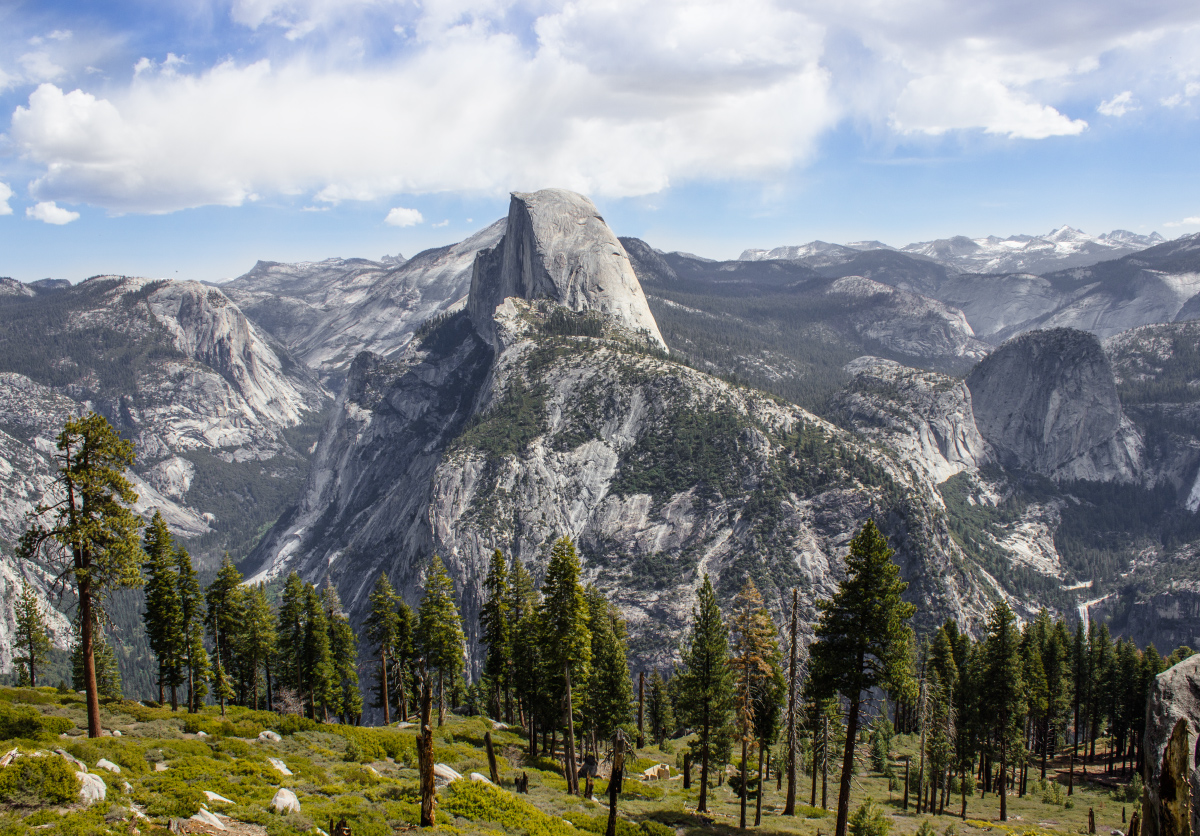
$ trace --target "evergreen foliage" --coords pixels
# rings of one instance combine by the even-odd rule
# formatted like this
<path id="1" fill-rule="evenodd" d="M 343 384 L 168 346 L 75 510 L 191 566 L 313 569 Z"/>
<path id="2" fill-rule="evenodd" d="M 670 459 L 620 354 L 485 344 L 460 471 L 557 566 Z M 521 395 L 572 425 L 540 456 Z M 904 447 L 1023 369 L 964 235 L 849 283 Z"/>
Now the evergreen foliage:
<path id="1" fill-rule="evenodd" d="M 465 639 L 457 606 L 454 584 L 439 556 L 434 555 L 426 575 L 424 594 L 418 611 L 415 637 L 417 650 L 424 658 L 427 668 L 436 672 L 438 689 L 438 725 L 444 724 L 446 684 L 456 682 L 463 669 L 463 647 Z"/>
<path id="2" fill-rule="evenodd" d="M 51 645 L 48 633 L 48 625 L 35 592 L 27 579 L 23 579 L 20 594 L 16 602 L 14 614 L 15 626 L 14 636 L 13 661 L 17 668 L 18 675 L 17 684 L 23 687 L 36 687 L 38 673 L 50 653 Z"/>

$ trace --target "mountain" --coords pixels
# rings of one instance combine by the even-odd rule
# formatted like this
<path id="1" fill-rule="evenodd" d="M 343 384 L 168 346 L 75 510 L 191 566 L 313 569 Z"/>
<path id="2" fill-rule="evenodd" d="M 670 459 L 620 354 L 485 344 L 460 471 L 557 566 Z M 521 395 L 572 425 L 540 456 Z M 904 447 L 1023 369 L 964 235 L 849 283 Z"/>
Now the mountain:
<path id="1" fill-rule="evenodd" d="M 219 287 L 257 324 L 286 347 L 291 354 L 316 372 L 324 383 L 334 389 L 339 388 L 354 357 L 365 349 L 388 357 L 405 347 L 419 325 L 466 299 L 475 254 L 496 244 L 504 231 L 504 221 L 498 221 L 457 244 L 422 252 L 407 261 L 396 256 L 378 262 L 355 258 L 293 264 L 260 261 L 247 273 Z"/>
<path id="2" fill-rule="evenodd" d="M 1022 273 L 1039 274 L 1050 271 L 1089 266 L 1164 243 L 1166 239 L 1157 233 L 1142 235 L 1122 230 L 1094 236 L 1063 225 L 1042 236 L 1016 235 L 1005 238 L 996 237 L 972 238 L 961 236 L 908 244 L 898 250 L 903 253 L 933 260 L 959 273 Z M 859 251 L 896 249 L 877 241 L 859 242 L 842 245 L 814 241 L 804 245 L 777 247 L 773 249 L 747 249 L 740 255 L 739 260 L 797 260 L 813 268 L 837 265 L 849 260 Z"/>
<path id="3" fill-rule="evenodd" d="M 252 581 L 269 580 L 294 569 L 310 580 L 330 579 L 356 621 L 363 617 L 374 578 L 383 570 L 414 603 L 431 553 L 440 554 L 458 583 L 472 650 L 487 563 L 495 547 L 525 562 L 539 580 L 553 539 L 567 533 L 579 544 L 586 579 L 618 602 L 629 623 L 633 653 L 641 661 L 661 663 L 672 656 L 704 573 L 729 597 L 753 576 L 780 618 L 784 590 L 799 585 L 806 634 L 815 618 L 815 601 L 833 591 L 848 541 L 869 515 L 875 517 L 894 542 L 913 599 L 923 601 L 921 618 L 930 624 L 949 615 L 978 625 L 987 609 L 986 581 L 962 557 L 939 511 L 941 498 L 900 459 L 795 406 L 689 368 L 661 349 L 638 281 L 632 280 L 627 257 L 585 197 L 549 189 L 532 195 L 513 194 L 505 237 L 476 259 L 467 310 L 440 321 L 392 361 L 365 351 L 355 360 L 317 449 L 305 493 L 246 562 Z M 685 267 L 686 257 L 671 255 L 665 260 Z"/>
<path id="4" fill-rule="evenodd" d="M 309 445 L 331 397 L 311 373 L 256 327 L 220 290 L 197 283 L 98 276 L 74 286 L 26 285 L 0 297 L 0 597 L 11 601 L 20 574 L 37 581 L 44 598 L 48 577 L 39 567 L 16 567 L 11 549 L 26 526 L 26 514 L 48 491 L 55 471 L 55 437 L 66 419 L 94 410 L 104 415 L 123 435 L 136 443 L 138 459 L 131 477 L 139 497 L 135 510 L 147 517 L 158 508 L 205 572 L 212 570 L 226 549 L 239 558 L 265 526 L 271 524 L 304 482 Z M 12 625 L 8 614 L 0 623 L 0 669 L 8 666 Z M 115 617 L 126 628 L 136 623 L 138 614 L 126 607 Z M 55 629 L 55 643 L 64 648 L 70 629 Z"/>

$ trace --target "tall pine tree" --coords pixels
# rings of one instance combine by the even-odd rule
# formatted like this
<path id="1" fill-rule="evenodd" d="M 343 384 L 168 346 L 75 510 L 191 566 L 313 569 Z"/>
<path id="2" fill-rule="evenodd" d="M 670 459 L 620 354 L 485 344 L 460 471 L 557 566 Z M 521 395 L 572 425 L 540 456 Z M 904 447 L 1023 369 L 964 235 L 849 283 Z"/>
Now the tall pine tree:
<path id="1" fill-rule="evenodd" d="M 818 602 L 820 614 L 811 651 L 811 671 L 816 694 L 827 697 L 837 691 L 848 701 L 849 705 L 835 836 L 845 836 L 849 813 L 849 799 L 862 696 L 868 689 L 880 687 L 894 693 L 912 690 L 911 652 L 912 632 L 907 623 L 915 611 L 914 605 L 904 602 L 900 596 L 908 586 L 901 579 L 886 540 L 872 521 L 868 520 L 850 544 L 850 552 L 846 560 L 846 575 L 831 600 Z"/>
<path id="2" fill-rule="evenodd" d="M 396 610 L 400 600 L 390 582 L 386 572 L 380 574 L 369 597 L 369 611 L 364 625 L 369 639 L 377 649 L 379 662 L 378 697 L 377 705 L 383 708 L 385 725 L 391 724 L 390 711 L 392 696 L 389 692 L 389 660 L 394 658 L 399 628 L 399 616 Z"/>
<path id="3" fill-rule="evenodd" d="M 998 758 L 1000 767 L 999 781 L 1000 821 L 1007 821 L 1006 777 L 1008 768 L 1016 751 L 1022 746 L 1021 733 L 1025 709 L 1025 690 L 1023 681 L 1020 648 L 1020 636 L 1015 625 L 1015 616 L 1002 598 L 994 607 L 989 621 L 983 654 L 984 673 L 981 700 L 982 715 L 988 719 L 993 755 Z"/>
<path id="4" fill-rule="evenodd" d="M 610 739 L 616 728 L 632 719 L 632 687 L 627 655 L 625 623 L 614 606 L 593 586 L 587 589 L 588 627 L 591 634 L 591 673 L 587 685 L 587 713 L 590 717 L 598 740 Z"/>
<path id="5" fill-rule="evenodd" d="M 439 556 L 434 555 L 425 582 L 425 591 L 417 615 L 416 644 L 428 668 L 436 671 L 438 690 L 438 726 L 443 725 L 445 713 L 445 690 L 447 682 L 454 682 L 461 674 L 463 667 L 463 649 L 465 640 L 460 616 L 455 600 L 455 587 Z"/>
<path id="6" fill-rule="evenodd" d="M 48 633 L 48 625 L 35 591 L 27 579 L 23 579 L 21 592 L 15 606 L 14 663 L 18 668 L 18 686 L 37 687 L 37 674 L 40 667 L 47 657 L 51 648 L 51 644 Z"/>
<path id="7" fill-rule="evenodd" d="M 143 547 L 146 557 L 143 569 L 145 576 L 145 610 L 143 618 L 149 645 L 156 656 L 158 672 L 157 678 L 159 703 L 165 702 L 164 689 L 170 686 L 173 710 L 178 708 L 177 688 L 185 681 L 182 674 L 183 620 L 179 583 L 174 551 L 174 541 L 161 514 L 157 510 L 146 530 Z"/>
<path id="8" fill-rule="evenodd" d="M 189 712 L 200 711 L 208 691 L 208 680 L 211 671 L 209 658 L 204 645 L 205 604 L 196 573 L 187 550 L 177 546 L 174 555 L 180 597 L 181 619 L 181 657 L 186 678 Z"/>
<path id="9" fill-rule="evenodd" d="M 701 772 L 698 812 L 707 812 L 709 770 L 716 748 L 715 734 L 728 723 L 733 701 L 733 679 L 729 663 L 728 633 L 710 580 L 706 573 L 692 615 L 692 625 L 681 651 L 681 667 L 675 677 L 678 697 L 677 715 L 680 722 L 697 730 L 698 734 L 694 752 L 700 756 Z"/>
<path id="10" fill-rule="evenodd" d="M 485 598 L 479 617 L 482 642 L 486 649 L 484 664 L 484 674 L 490 686 L 489 691 L 494 716 L 499 717 L 510 697 L 511 691 L 511 631 L 510 594 L 507 567 L 502 552 L 495 548 L 484 584 Z"/>

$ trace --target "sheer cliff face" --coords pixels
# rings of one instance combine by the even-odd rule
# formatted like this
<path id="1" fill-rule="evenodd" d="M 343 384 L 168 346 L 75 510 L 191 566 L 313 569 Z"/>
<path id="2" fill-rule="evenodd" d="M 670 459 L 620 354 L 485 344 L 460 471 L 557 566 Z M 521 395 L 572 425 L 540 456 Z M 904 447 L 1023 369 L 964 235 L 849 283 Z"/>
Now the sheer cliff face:
<path id="1" fill-rule="evenodd" d="M 513 193 L 504 237 L 494 250 L 481 252 L 475 263 L 468 306 L 475 328 L 495 345 L 496 332 L 492 325 L 493 313 L 505 298 L 550 299 L 577 313 L 587 311 L 603 314 L 609 321 L 636 334 L 642 334 L 660 349 L 667 349 L 624 248 L 587 197 L 565 190 L 549 189 L 529 194 Z"/>
<path id="2" fill-rule="evenodd" d="M 1032 470 L 1055 479 L 1128 482 L 1135 481 L 1141 468 L 1142 448 L 1141 438 L 1122 411 L 1111 366 L 1094 334 L 1069 329 L 1032 332 L 1010 340 L 986 358 L 967 378 L 978 428 L 1005 466 Z"/>
<path id="3" fill-rule="evenodd" d="M 506 241 L 478 261 L 468 311 L 441 323 L 394 361 L 360 354 L 318 448 L 304 496 L 266 538 L 252 558 L 255 581 L 298 569 L 308 580 L 332 579 L 356 619 L 364 615 L 371 586 L 383 570 L 414 604 L 431 554 L 438 552 L 457 581 L 467 631 L 475 630 L 488 560 L 495 547 L 525 562 L 539 580 L 553 539 L 570 534 L 579 545 L 586 577 L 618 603 L 629 621 L 633 653 L 641 661 L 663 663 L 671 656 L 705 573 L 730 598 L 752 575 L 780 616 L 782 591 L 799 586 L 805 624 L 816 620 L 815 602 L 834 591 L 849 540 L 868 517 L 878 518 L 895 545 L 905 575 L 930 624 L 949 615 L 974 625 L 987 613 L 988 600 L 949 534 L 931 486 L 903 462 L 800 409 L 674 363 L 648 348 L 646 334 L 657 335 L 637 282 L 627 287 L 623 256 L 584 199 L 558 192 L 514 197 Z"/>

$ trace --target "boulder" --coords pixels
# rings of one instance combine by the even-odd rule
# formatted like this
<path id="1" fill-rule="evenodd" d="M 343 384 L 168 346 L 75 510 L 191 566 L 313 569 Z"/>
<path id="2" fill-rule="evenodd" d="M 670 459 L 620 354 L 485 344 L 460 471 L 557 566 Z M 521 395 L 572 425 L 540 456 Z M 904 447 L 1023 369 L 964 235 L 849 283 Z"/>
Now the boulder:
<path id="1" fill-rule="evenodd" d="M 202 792 L 206 797 L 209 803 L 220 803 L 231 804 L 235 802 L 214 792 L 206 790 Z"/>
<path id="2" fill-rule="evenodd" d="M 110 772 L 114 774 L 120 774 L 121 770 L 118 765 L 105 758 L 102 758 L 96 762 L 96 767 Z"/>
<path id="3" fill-rule="evenodd" d="M 277 732 L 270 730 L 265 730 L 260 732 L 257 738 L 260 742 L 278 742 L 281 740 L 281 736 Z"/>
<path id="4" fill-rule="evenodd" d="M 0 767 L 5 767 L 19 756 L 19 749 L 14 748 L 0 758 Z"/>
<path id="5" fill-rule="evenodd" d="M 1143 810 L 1143 836 L 1170 836 L 1179 829 L 1163 821 L 1167 818 L 1178 820 L 1184 804 L 1191 807 L 1191 831 L 1197 834 L 1200 823 L 1191 800 L 1200 795 L 1200 772 L 1197 768 L 1195 746 L 1200 737 L 1200 655 L 1195 655 L 1175 665 L 1157 676 L 1153 684 L 1148 704 L 1143 744 L 1145 755 Z"/>
<path id="6" fill-rule="evenodd" d="M 61 748 L 54 751 L 74 767 L 77 771 L 88 772 L 87 766 L 80 760 L 71 755 Z"/>
<path id="7" fill-rule="evenodd" d="M 167 764 L 163 762 L 156 762 L 154 765 L 154 772 L 164 772 L 168 770 Z"/>
<path id="8" fill-rule="evenodd" d="M 271 801 L 271 808 L 276 812 L 282 814 L 293 812 L 299 813 L 301 809 L 298 799 L 292 791 L 286 788 L 280 788 Z"/>
<path id="9" fill-rule="evenodd" d="M 80 780 L 81 788 L 79 794 L 81 800 L 86 806 L 97 802 L 105 800 L 107 792 L 106 784 L 101 777 L 93 773 L 76 771 L 76 777 Z"/>
<path id="10" fill-rule="evenodd" d="M 289 769 L 284 762 L 276 758 L 268 758 L 268 761 L 272 767 L 283 775 L 288 776 L 294 775 Z"/>
<path id="11" fill-rule="evenodd" d="M 199 737 L 205 737 L 209 736 L 207 733 L 202 730 L 200 730 L 196 732 L 196 736 Z"/>
<path id="12" fill-rule="evenodd" d="M 219 830 L 223 831 L 227 829 L 218 817 L 205 808 L 201 808 L 197 813 L 190 817 L 190 820 L 199 822 Z"/>
<path id="13" fill-rule="evenodd" d="M 469 779 L 474 782 L 480 782 L 495 786 L 489 778 L 477 772 L 473 772 L 469 774 Z"/>
<path id="14" fill-rule="evenodd" d="M 126 781 L 122 783 L 122 792 L 125 794 L 131 794 L 133 789 L 130 782 Z"/>
<path id="15" fill-rule="evenodd" d="M 123 734 L 120 730 L 113 730 L 112 734 L 116 737 L 120 737 L 124 735 Z"/>
<path id="16" fill-rule="evenodd" d="M 436 763 L 434 767 L 435 786 L 439 789 L 444 787 L 454 781 L 461 779 L 463 776 L 452 768 L 442 763 Z"/>

